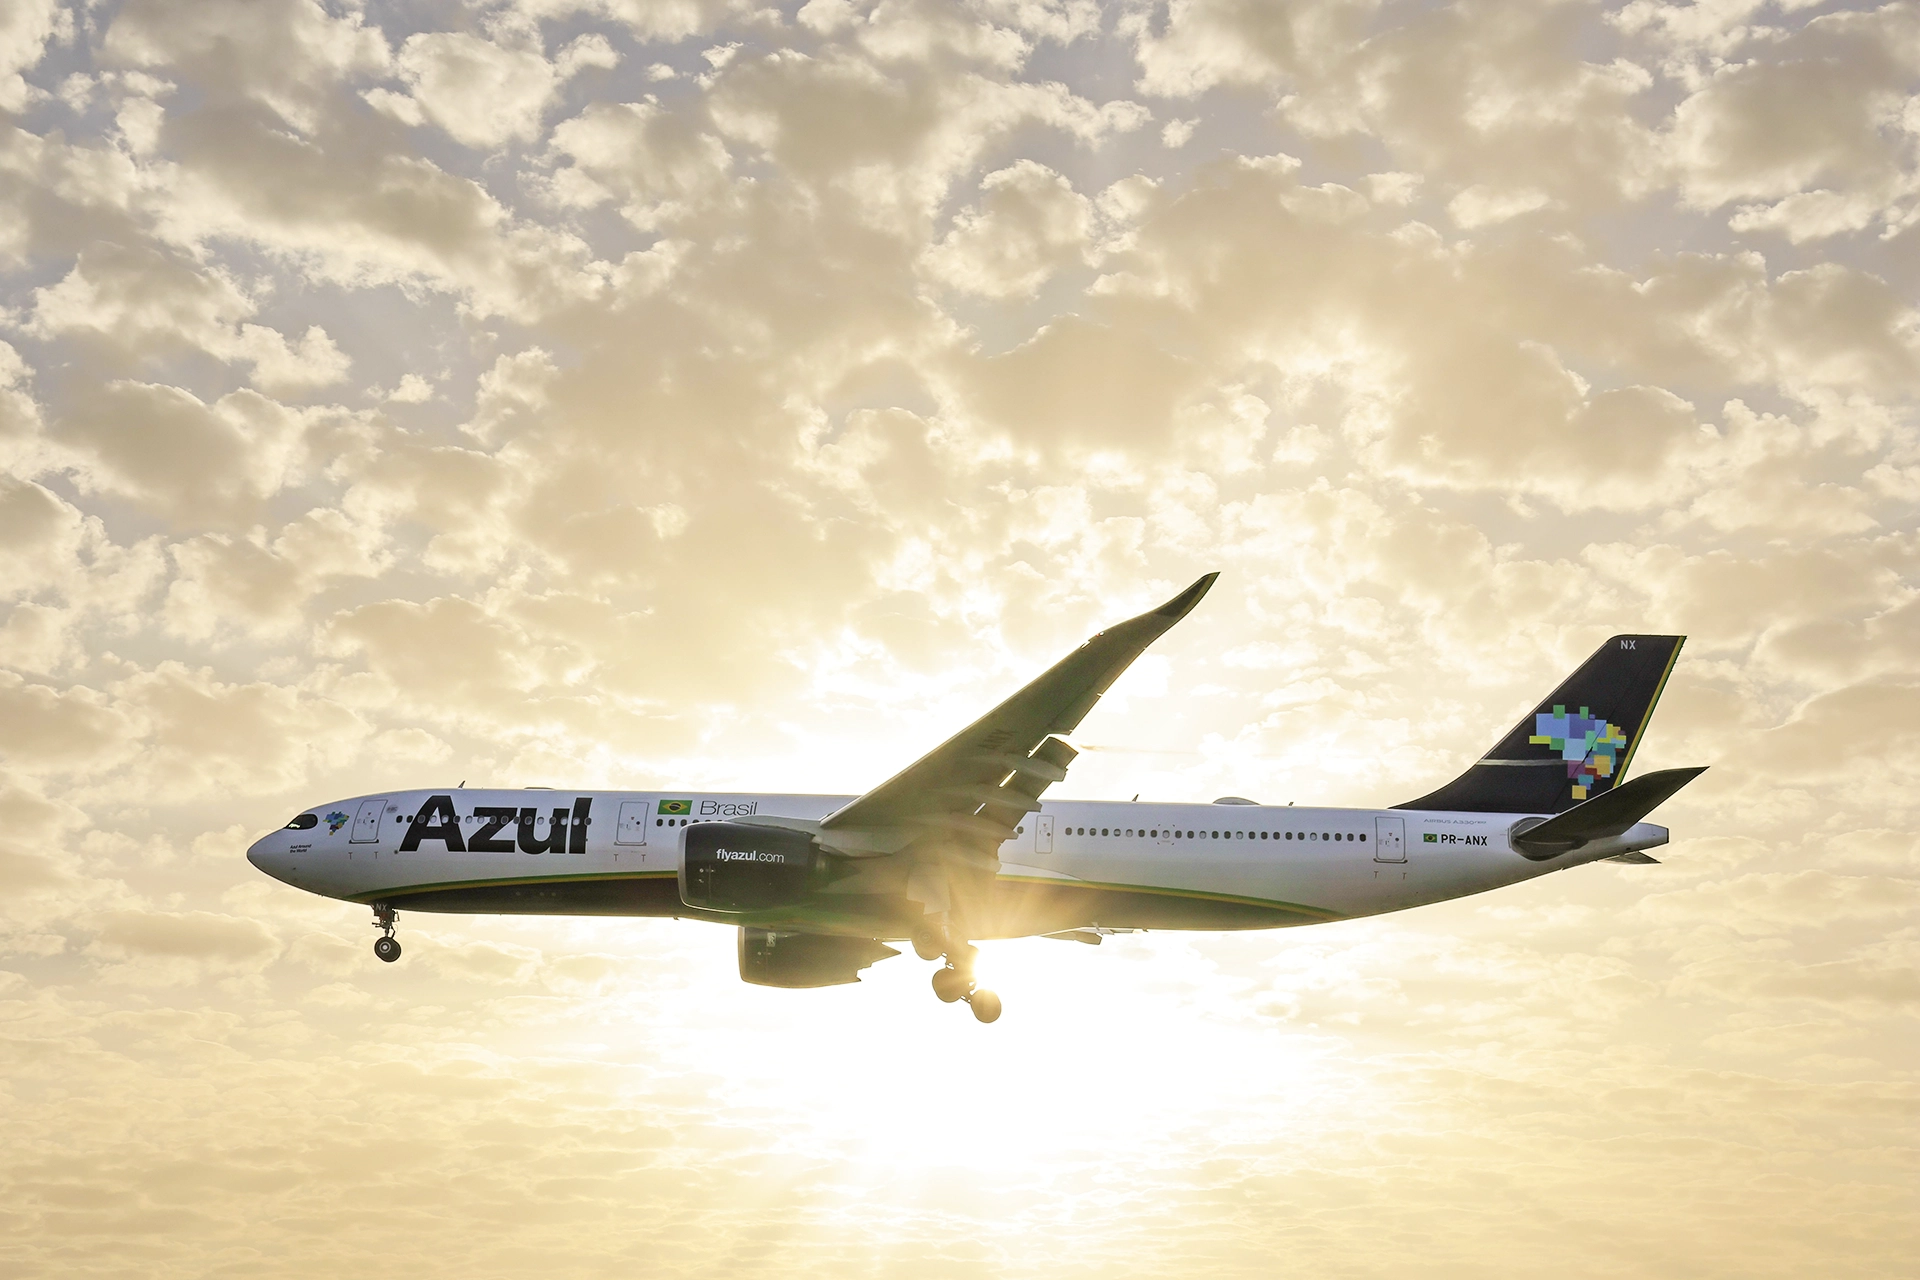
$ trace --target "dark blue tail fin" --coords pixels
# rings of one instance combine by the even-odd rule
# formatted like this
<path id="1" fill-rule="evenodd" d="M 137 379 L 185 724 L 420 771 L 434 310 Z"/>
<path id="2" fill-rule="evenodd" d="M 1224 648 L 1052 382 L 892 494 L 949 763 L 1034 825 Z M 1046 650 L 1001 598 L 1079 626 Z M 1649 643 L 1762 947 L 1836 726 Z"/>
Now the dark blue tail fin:
<path id="1" fill-rule="evenodd" d="M 1407 809 L 1516 813 L 1559 813 L 1607 791 L 1624 776 L 1684 641 L 1684 636 L 1625 635 L 1612 637 L 1468 771 L 1431 793 L 1393 807 Z"/>

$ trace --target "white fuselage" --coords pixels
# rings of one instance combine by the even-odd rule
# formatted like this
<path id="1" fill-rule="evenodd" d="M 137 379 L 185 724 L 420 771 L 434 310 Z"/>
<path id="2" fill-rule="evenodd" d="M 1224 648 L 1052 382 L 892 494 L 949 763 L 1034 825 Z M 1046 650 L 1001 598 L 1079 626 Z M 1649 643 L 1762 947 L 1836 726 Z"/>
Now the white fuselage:
<path id="1" fill-rule="evenodd" d="M 1571 866 L 1666 843 L 1667 829 L 1648 823 L 1543 861 L 1521 855 L 1508 840 L 1519 814 L 1282 807 L 1232 803 L 1197 804 L 1047 800 L 1000 848 L 996 897 L 1008 904 L 997 937 L 1083 927 L 1219 929 L 1273 927 L 1377 914 L 1482 892 Z M 687 907 L 676 889 L 686 826 L 703 822 L 785 818 L 816 822 L 847 803 L 849 797 L 782 794 L 445 789 L 360 797 L 315 809 L 315 827 L 274 831 L 254 844 L 247 855 L 257 867 L 297 887 L 334 898 L 427 911 L 674 916 L 730 921 L 737 917 Z M 440 796 L 451 802 L 425 837 L 416 818 Z M 808 923 L 803 912 L 789 915 L 787 926 Z"/>

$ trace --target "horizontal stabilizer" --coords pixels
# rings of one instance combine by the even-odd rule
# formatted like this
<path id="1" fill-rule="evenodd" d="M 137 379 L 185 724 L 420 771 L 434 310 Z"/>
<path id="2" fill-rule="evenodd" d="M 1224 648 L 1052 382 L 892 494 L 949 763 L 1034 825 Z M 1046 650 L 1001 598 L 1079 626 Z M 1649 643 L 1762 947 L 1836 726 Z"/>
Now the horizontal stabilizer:
<path id="1" fill-rule="evenodd" d="M 1624 833 L 1707 769 L 1702 767 L 1661 770 L 1627 781 L 1554 817 L 1538 821 L 1530 826 L 1518 824 L 1513 839 L 1514 847 L 1528 857 L 1544 859 L 1594 841 Z"/>
<path id="2" fill-rule="evenodd" d="M 1659 860 L 1642 851 L 1631 851 L 1610 856 L 1600 860 L 1605 861 L 1636 865 L 1659 865 Z"/>

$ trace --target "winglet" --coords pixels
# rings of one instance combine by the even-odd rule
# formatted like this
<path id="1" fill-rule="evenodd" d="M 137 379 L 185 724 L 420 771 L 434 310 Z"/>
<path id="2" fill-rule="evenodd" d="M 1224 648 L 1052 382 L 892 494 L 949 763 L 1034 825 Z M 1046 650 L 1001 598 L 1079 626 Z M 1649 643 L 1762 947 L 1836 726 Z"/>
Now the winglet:
<path id="1" fill-rule="evenodd" d="M 1190 586 L 1154 611 L 1154 615 L 1176 621 L 1187 615 L 1204 597 L 1220 574 L 1216 571 L 1204 575 Z"/>

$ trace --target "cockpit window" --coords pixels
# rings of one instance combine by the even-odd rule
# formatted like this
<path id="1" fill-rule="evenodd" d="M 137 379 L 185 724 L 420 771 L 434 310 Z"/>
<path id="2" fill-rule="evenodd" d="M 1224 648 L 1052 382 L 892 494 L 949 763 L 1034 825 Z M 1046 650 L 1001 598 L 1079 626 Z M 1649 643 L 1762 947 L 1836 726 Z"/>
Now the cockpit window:
<path id="1" fill-rule="evenodd" d="M 304 830 L 316 827 L 318 823 L 318 815 L 311 813 L 304 813 L 297 816 L 287 823 L 285 829 Z"/>

